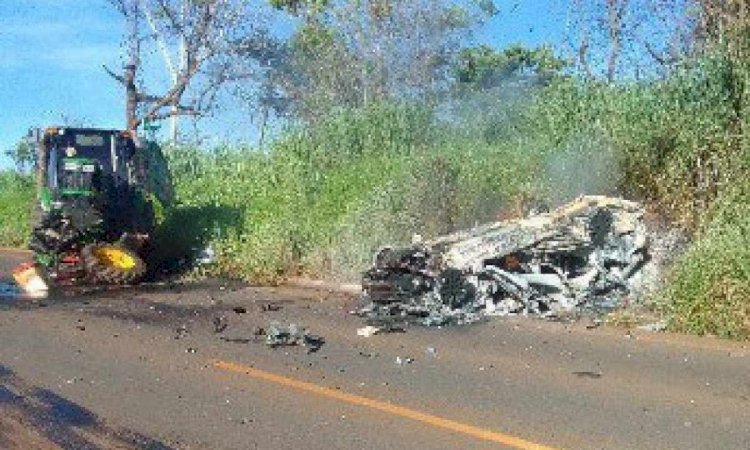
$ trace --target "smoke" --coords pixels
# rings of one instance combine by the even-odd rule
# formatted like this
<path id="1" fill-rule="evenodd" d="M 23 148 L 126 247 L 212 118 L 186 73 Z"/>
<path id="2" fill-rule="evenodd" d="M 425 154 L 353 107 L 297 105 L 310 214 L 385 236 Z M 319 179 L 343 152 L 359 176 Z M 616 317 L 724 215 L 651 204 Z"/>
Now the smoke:
<path id="1" fill-rule="evenodd" d="M 616 195 L 621 175 L 619 158 L 613 146 L 603 138 L 584 135 L 571 140 L 568 144 L 552 152 L 545 158 L 543 168 L 543 187 L 545 200 L 552 206 L 557 206 L 570 201 L 583 194 L 598 195 Z"/>
<path id="2" fill-rule="evenodd" d="M 541 89 L 538 77 L 532 75 L 504 74 L 497 73 L 489 76 L 476 86 L 465 87 L 454 92 L 446 98 L 437 110 L 436 118 L 454 128 L 461 129 L 466 132 L 477 133 L 490 143 L 494 140 L 501 141 L 507 139 L 509 134 L 513 134 L 513 127 L 521 118 L 521 113 L 531 106 L 536 95 Z"/>

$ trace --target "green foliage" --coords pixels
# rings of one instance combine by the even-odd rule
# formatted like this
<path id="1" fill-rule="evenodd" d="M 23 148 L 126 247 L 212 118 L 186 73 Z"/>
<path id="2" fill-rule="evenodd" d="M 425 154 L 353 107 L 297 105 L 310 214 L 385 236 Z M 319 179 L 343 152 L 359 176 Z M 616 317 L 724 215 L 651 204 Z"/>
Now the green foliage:
<path id="1" fill-rule="evenodd" d="M 667 292 L 671 327 L 675 330 L 699 334 L 710 334 L 739 339 L 750 339 L 750 184 L 745 180 L 742 184 L 724 194 L 710 213 L 711 218 L 701 236 L 677 264 L 670 287 Z"/>
<path id="2" fill-rule="evenodd" d="M 32 202 L 34 194 L 33 180 L 28 176 L 6 171 L 0 171 L 0 219 L 0 246 L 13 247 L 20 247 L 25 245 L 29 237 L 30 215 Z"/>
<path id="3" fill-rule="evenodd" d="M 292 37 L 284 55 L 284 61 L 270 71 L 266 82 L 288 102 L 290 113 L 308 123 L 314 123 L 339 109 L 356 109 L 380 102 L 414 100 L 433 101 L 448 90 L 452 76 L 452 68 L 460 48 L 470 30 L 492 11 L 491 2 L 484 1 L 461 4 L 451 0 L 371 1 L 346 0 L 332 3 L 317 13 L 307 15 Z"/>
<path id="4" fill-rule="evenodd" d="M 255 281 L 275 281 L 296 273 L 355 281 L 379 246 L 407 243 L 415 233 L 427 238 L 521 211 L 524 203 L 540 199 L 556 205 L 582 193 L 618 194 L 642 200 L 675 224 L 695 233 L 696 241 L 678 263 L 663 297 L 673 330 L 750 339 L 750 208 L 750 143 L 748 139 L 750 69 L 746 61 L 716 41 L 657 80 L 605 83 L 574 77 L 550 50 L 512 47 L 500 52 L 483 46 L 465 50 L 455 73 L 466 88 L 443 105 L 430 95 L 414 95 L 411 86 L 426 86 L 416 73 L 432 76 L 437 66 L 419 66 L 415 72 L 399 72 L 419 51 L 439 48 L 434 43 L 445 43 L 446 26 L 429 19 L 422 30 L 435 41 L 396 48 L 393 58 L 369 59 L 369 49 L 395 42 L 409 20 L 398 22 L 390 35 L 385 22 L 370 22 L 397 12 L 407 19 L 419 3 L 403 3 L 400 10 L 358 10 L 350 22 L 331 24 L 326 17 L 307 20 L 295 40 L 294 85 L 300 89 L 298 117 L 309 119 L 306 126 L 286 130 L 264 154 L 251 148 L 229 147 L 208 150 L 185 147 L 173 150 L 169 156 L 178 205 L 160 212 L 162 226 L 155 240 L 163 266 L 191 259 L 209 244 L 218 252 L 218 262 L 203 269 L 209 274 Z M 31 198 L 30 179 L 4 173 L 0 178 L 0 243 L 19 246 L 25 240 L 26 214 Z M 371 26 L 362 42 L 353 42 L 350 28 L 364 24 Z M 393 89 L 388 79 L 410 80 Z"/>
<path id="5" fill-rule="evenodd" d="M 306 9 L 307 9 L 313 12 L 320 12 L 328 6 L 330 0 L 269 0 L 269 4 L 273 7 L 277 9 L 286 11 L 294 15 L 299 15 Z"/>
<path id="6" fill-rule="evenodd" d="M 504 80 L 513 76 L 532 75 L 538 78 L 538 83 L 547 84 L 554 77 L 560 75 L 563 69 L 567 67 L 568 63 L 556 56 L 550 47 L 529 48 L 521 45 L 510 46 L 500 51 L 485 45 L 462 49 L 457 70 L 457 79 L 462 83 L 483 86 L 494 84 L 499 80 Z"/>
<path id="7" fill-rule="evenodd" d="M 36 159 L 36 155 L 34 151 L 34 146 L 22 139 L 14 148 L 5 152 L 6 155 L 12 159 L 16 167 L 19 172 L 26 172 L 35 165 Z"/>
<path id="8" fill-rule="evenodd" d="M 609 85 L 566 79 L 556 80 L 544 93 L 541 99 L 528 113 L 531 132 L 541 133 L 562 144 L 574 138 L 599 140 L 603 137 L 618 156 L 618 183 L 621 190 L 629 195 L 649 200 L 660 210 L 685 227 L 692 229 L 701 221 L 702 215 L 729 182 L 742 174 L 748 157 L 745 133 L 739 132 L 733 119 L 735 106 L 731 89 L 726 83 L 727 68 L 720 57 L 705 57 L 685 64 L 664 80 L 641 83 L 632 82 Z"/>
<path id="9" fill-rule="evenodd" d="M 163 234 L 198 250 L 210 242 L 220 254 L 219 261 L 208 273 L 259 281 L 273 281 L 288 275 L 301 273 L 355 281 L 369 263 L 373 252 L 381 245 L 408 242 L 413 234 L 434 236 L 492 218 L 519 193 L 530 186 L 528 181 L 536 169 L 534 151 L 518 152 L 514 144 L 487 144 L 483 140 L 441 131 L 430 109 L 409 104 L 397 105 L 382 103 L 357 111 L 342 111 L 327 118 L 315 127 L 290 131 L 273 145 L 268 154 L 260 154 L 249 149 L 225 148 L 206 153 L 186 147 L 171 153 L 171 163 L 179 206 L 172 213 L 176 220 L 168 220 Z M 177 241 L 167 247 L 178 248 Z"/>
<path id="10" fill-rule="evenodd" d="M 500 11 L 499 9 L 493 0 L 471 0 L 479 9 L 481 11 L 489 17 L 497 15 Z"/>
<path id="11" fill-rule="evenodd" d="M 334 32 L 324 24 L 317 20 L 311 20 L 302 25 L 293 37 L 290 44 L 293 51 L 296 51 L 300 56 L 313 57 L 331 48 L 335 43 L 336 38 Z"/>

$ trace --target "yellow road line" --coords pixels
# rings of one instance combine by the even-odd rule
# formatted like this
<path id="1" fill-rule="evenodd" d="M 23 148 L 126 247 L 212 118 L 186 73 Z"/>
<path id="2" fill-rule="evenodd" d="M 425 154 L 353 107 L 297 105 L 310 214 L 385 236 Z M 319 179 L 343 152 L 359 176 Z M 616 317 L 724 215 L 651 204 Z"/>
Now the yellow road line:
<path id="1" fill-rule="evenodd" d="M 480 439 L 502 444 L 522 450 L 554 450 L 553 448 L 538 444 L 513 436 L 458 422 L 408 408 L 352 394 L 275 374 L 235 363 L 222 361 L 214 361 L 214 367 L 220 369 L 245 375 L 257 379 L 300 390 L 360 406 L 366 407 L 397 416 L 406 418 L 436 427 L 445 429 Z"/>

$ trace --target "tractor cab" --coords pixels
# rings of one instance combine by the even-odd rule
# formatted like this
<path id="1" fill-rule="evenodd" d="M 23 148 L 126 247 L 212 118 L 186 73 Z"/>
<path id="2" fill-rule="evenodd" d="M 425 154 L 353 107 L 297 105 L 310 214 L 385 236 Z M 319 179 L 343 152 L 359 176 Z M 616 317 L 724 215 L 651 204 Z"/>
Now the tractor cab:
<path id="1" fill-rule="evenodd" d="M 45 268 L 51 278 L 87 278 L 94 281 L 110 283 L 132 283 L 144 275 L 145 265 L 139 253 L 155 228 L 154 201 L 169 201 L 164 192 L 171 192 L 168 172 L 158 145 L 151 143 L 142 146 L 131 132 L 101 129 L 54 127 L 37 131 L 33 139 L 37 145 L 37 198 L 30 248 L 35 252 L 37 264 Z M 161 188 L 159 192 L 151 192 L 155 186 Z"/>
<path id="2" fill-rule="evenodd" d="M 52 202 L 63 202 L 82 197 L 92 198 L 103 189 L 104 182 L 119 185 L 132 181 L 133 171 L 131 162 L 136 151 L 135 144 L 128 133 L 112 130 L 69 128 L 48 128 L 40 141 L 38 159 L 45 167 L 40 167 L 42 174 L 42 207 L 46 212 L 52 209 Z"/>

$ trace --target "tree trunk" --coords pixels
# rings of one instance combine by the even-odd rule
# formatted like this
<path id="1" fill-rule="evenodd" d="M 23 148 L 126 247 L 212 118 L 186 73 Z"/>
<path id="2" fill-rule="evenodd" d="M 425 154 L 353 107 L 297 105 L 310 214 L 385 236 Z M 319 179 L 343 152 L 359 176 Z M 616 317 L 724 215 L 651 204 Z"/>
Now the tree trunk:
<path id="1" fill-rule="evenodd" d="M 128 24 L 128 62 L 125 66 L 123 75 L 126 99 L 126 129 L 135 131 L 138 127 L 140 123 L 137 113 L 138 105 L 138 92 L 136 82 L 137 75 L 140 63 L 140 45 L 138 33 L 138 19 L 139 13 L 138 0 L 129 0 L 127 6 L 129 13 L 127 14 Z"/>
<path id="2" fill-rule="evenodd" d="M 618 61 L 621 49 L 622 29 L 622 23 L 627 4 L 627 0 L 607 0 L 607 9 L 609 26 L 610 46 L 610 51 L 608 59 L 607 72 L 607 80 L 610 84 L 614 81 L 616 74 Z"/>

